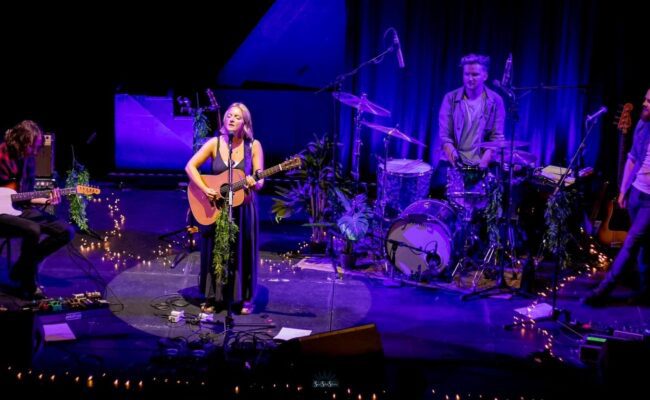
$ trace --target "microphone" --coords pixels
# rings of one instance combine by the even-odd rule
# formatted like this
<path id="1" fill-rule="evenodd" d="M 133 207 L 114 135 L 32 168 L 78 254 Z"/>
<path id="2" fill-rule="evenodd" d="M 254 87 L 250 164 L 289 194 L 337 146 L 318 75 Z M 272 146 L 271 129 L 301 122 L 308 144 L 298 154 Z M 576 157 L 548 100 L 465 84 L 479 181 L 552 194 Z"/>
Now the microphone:
<path id="1" fill-rule="evenodd" d="M 95 140 L 97 133 L 95 130 L 87 139 L 85 143 L 88 145 L 92 143 Z"/>
<path id="2" fill-rule="evenodd" d="M 229 142 L 231 143 L 235 134 L 235 131 L 233 130 L 228 130 L 228 134 Z"/>
<path id="3" fill-rule="evenodd" d="M 393 43 L 397 50 L 397 57 L 398 63 L 400 68 L 404 68 L 405 66 L 403 55 L 401 48 L 401 45 L 398 36 L 397 31 L 393 29 Z"/>
<path id="4" fill-rule="evenodd" d="M 505 64 L 504 71 L 500 85 L 502 87 L 509 87 L 511 82 L 512 62 L 512 54 L 510 53 Z"/>
<path id="5" fill-rule="evenodd" d="M 607 112 L 607 108 L 605 106 L 601 106 L 596 112 L 592 114 L 587 116 L 586 121 L 589 122 L 596 119 Z"/>

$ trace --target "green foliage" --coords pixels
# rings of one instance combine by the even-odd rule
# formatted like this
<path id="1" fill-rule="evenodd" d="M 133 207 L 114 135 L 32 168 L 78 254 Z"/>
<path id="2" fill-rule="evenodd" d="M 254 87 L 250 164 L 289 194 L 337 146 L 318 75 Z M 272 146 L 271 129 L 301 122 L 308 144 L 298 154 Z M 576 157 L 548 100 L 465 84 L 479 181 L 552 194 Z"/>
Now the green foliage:
<path id="1" fill-rule="evenodd" d="M 343 211 L 339 215 L 337 222 L 337 226 L 346 239 L 346 253 L 351 254 L 353 243 L 362 239 L 368 231 L 371 218 L 372 218 L 372 211 L 367 202 L 367 197 L 364 193 L 358 194 L 350 198 L 338 188 L 333 188 Z"/>
<path id="2" fill-rule="evenodd" d="M 568 219 L 572 213 L 572 206 L 575 205 L 578 199 L 578 193 L 573 189 L 569 190 L 559 190 L 549 198 L 545 212 L 545 220 L 547 227 L 546 233 L 544 235 L 544 246 L 550 252 L 559 257 L 560 267 L 564 268 L 570 263 L 570 255 L 567 250 L 567 246 L 570 236 L 570 230 L 568 224 Z"/>
<path id="3" fill-rule="evenodd" d="M 234 251 L 233 245 L 236 240 L 239 228 L 235 223 L 230 221 L 225 208 L 220 214 L 215 224 L 215 231 L 213 251 L 213 266 L 217 282 L 226 284 L 228 280 L 228 275 L 227 270 L 229 261 L 233 257 Z"/>
<path id="4" fill-rule="evenodd" d="M 325 136 L 319 138 L 315 136 L 315 140 L 309 143 L 306 149 L 299 154 L 302 162 L 302 168 L 287 173 L 298 180 L 288 188 L 279 187 L 276 191 L 277 196 L 273 199 L 272 211 L 275 215 L 276 222 L 300 212 L 307 213 L 309 222 L 312 227 L 312 242 L 322 242 L 325 238 L 325 230 L 324 226 L 327 222 L 332 220 L 333 211 L 331 199 L 333 188 L 337 187 L 347 193 L 349 184 L 339 173 L 335 173 L 332 167 L 332 151 L 334 144 Z M 337 170 L 341 170 L 340 166 Z"/>
<path id="5" fill-rule="evenodd" d="M 210 125 L 208 117 L 204 113 L 202 109 L 198 109 L 194 115 L 193 126 L 194 133 L 193 140 L 193 148 L 194 154 L 201 147 L 208 135 L 210 130 Z"/>
<path id="6" fill-rule="evenodd" d="M 88 223 L 86 211 L 87 196 L 76 194 L 71 194 L 67 196 L 69 203 L 69 212 L 70 220 L 83 231 L 88 230 Z M 75 187 L 78 185 L 86 185 L 90 182 L 89 173 L 83 165 L 75 162 L 72 169 L 67 172 L 66 187 Z"/>
<path id="7" fill-rule="evenodd" d="M 502 214 L 502 187 L 497 181 L 489 181 L 487 189 L 489 194 L 488 203 L 483 213 L 485 218 L 489 242 L 492 247 L 500 243 L 499 220 Z"/>

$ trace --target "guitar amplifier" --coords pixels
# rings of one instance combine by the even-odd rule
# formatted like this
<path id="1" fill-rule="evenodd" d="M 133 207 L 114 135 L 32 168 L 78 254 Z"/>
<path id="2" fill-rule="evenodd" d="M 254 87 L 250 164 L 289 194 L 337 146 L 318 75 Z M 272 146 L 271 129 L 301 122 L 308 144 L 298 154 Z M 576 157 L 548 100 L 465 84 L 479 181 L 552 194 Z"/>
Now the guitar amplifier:
<path id="1" fill-rule="evenodd" d="M 47 190 L 51 190 L 55 188 L 56 186 L 56 180 L 53 178 L 36 178 L 34 184 L 34 190 L 36 191 Z"/>
<path id="2" fill-rule="evenodd" d="M 54 146 L 55 138 L 53 133 L 45 133 L 43 136 L 43 144 L 39 150 L 35 158 L 36 163 L 35 168 L 35 174 L 37 178 L 50 178 L 53 176 L 54 168 Z"/>

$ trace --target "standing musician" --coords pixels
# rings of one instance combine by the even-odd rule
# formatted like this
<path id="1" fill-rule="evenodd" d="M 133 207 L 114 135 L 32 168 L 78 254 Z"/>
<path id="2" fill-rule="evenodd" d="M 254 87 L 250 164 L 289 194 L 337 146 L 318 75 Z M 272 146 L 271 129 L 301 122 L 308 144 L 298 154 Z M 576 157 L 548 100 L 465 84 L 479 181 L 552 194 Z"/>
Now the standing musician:
<path id="1" fill-rule="evenodd" d="M 225 271 L 215 271 L 213 264 L 213 251 L 215 236 L 215 227 L 213 223 L 208 229 L 203 229 L 201 236 L 201 269 L 199 286 L 204 293 L 206 301 L 202 306 L 202 312 L 213 312 L 235 303 L 241 305 L 241 314 L 250 314 L 254 308 L 254 299 L 259 261 L 259 224 L 254 192 L 260 190 L 264 183 L 262 179 L 256 180 L 253 176 L 264 168 L 264 157 L 261 143 L 253 138 L 253 127 L 251 113 L 243 103 L 233 103 L 225 112 L 219 136 L 209 139 L 187 163 L 185 170 L 191 181 L 200 188 L 206 197 L 210 199 L 218 198 L 217 188 L 208 187 L 201 177 L 198 169 L 206 160 L 211 159 L 212 174 L 220 174 L 228 171 L 229 141 L 232 141 L 232 154 L 233 168 L 242 170 L 246 175 L 246 191 L 248 191 L 248 200 L 238 207 L 233 208 L 233 220 L 240 230 L 235 241 L 233 255 Z"/>
<path id="2" fill-rule="evenodd" d="M 599 286 L 583 299 L 584 303 L 594 306 L 604 305 L 609 300 L 609 296 L 625 271 L 637 262 L 640 282 L 638 293 L 633 296 L 632 301 L 637 303 L 650 304 L 650 88 L 644 98 L 640 119 L 634 131 L 632 147 L 628 155 L 624 168 L 620 191 L 617 201 L 620 207 L 628 209 L 631 219 L 631 226 L 621 249 L 614 262 Z"/>

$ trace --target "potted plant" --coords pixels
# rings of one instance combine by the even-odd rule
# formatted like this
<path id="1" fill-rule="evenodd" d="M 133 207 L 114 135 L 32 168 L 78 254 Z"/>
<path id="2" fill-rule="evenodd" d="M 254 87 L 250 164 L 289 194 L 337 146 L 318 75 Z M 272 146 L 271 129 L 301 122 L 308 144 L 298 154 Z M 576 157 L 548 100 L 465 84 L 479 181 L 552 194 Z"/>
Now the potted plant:
<path id="1" fill-rule="evenodd" d="M 336 223 L 340 232 L 344 236 L 345 244 L 342 251 L 339 255 L 339 260 L 342 267 L 347 268 L 353 268 L 356 264 L 356 254 L 354 250 L 354 244 L 365 237 L 368 231 L 372 215 L 372 211 L 368 204 L 366 194 L 362 193 L 349 197 L 341 190 L 335 187 L 334 192 L 335 192 L 340 206 L 340 213 Z"/>
<path id="2" fill-rule="evenodd" d="M 312 230 L 311 238 L 312 249 L 317 249 L 313 252 L 324 252 L 327 242 L 327 227 L 331 224 L 333 212 L 331 202 L 328 200 L 334 187 L 345 187 L 344 178 L 334 171 L 332 164 L 332 149 L 333 143 L 324 135 L 321 139 L 317 137 L 298 155 L 302 161 L 302 169 L 289 171 L 288 175 L 297 179 L 289 188 L 279 187 L 276 191 L 277 197 L 273 199 L 272 211 L 275 215 L 276 222 L 300 212 L 306 212 L 308 219 L 308 225 Z"/>

